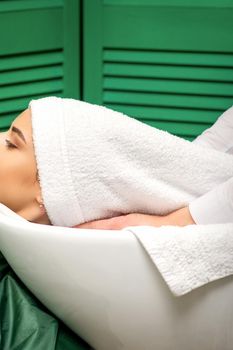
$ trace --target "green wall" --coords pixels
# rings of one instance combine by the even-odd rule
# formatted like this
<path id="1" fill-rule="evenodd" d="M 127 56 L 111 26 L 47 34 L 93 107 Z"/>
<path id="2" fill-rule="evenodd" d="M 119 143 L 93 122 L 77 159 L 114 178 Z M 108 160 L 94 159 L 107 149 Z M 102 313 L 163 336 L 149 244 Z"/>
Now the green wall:
<path id="1" fill-rule="evenodd" d="M 55 0 L 0 1 L 0 128 L 5 128 L 16 115 L 26 108 L 30 99 L 52 95 L 76 98 L 106 106 L 119 111 L 148 124 L 185 138 L 191 140 L 214 123 L 221 113 L 233 104 L 233 0 Z"/>

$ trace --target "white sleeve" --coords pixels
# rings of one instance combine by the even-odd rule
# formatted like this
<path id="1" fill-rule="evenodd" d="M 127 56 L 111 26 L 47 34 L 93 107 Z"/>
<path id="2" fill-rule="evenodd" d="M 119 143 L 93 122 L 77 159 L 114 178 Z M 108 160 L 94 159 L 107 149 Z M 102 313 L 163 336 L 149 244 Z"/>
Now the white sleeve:
<path id="1" fill-rule="evenodd" d="M 233 105 L 223 113 L 211 127 L 207 129 L 195 139 L 192 142 L 221 151 L 225 153 L 229 153 L 233 154 Z"/>
<path id="2" fill-rule="evenodd" d="M 193 219 L 196 224 L 204 224 L 227 223 L 233 223 L 233 177 L 227 181 L 219 185 L 212 190 L 208 192 L 202 196 L 196 199 L 189 204 L 189 210 L 191 215 Z"/>
<path id="3" fill-rule="evenodd" d="M 207 193 L 193 201 L 189 205 L 189 210 L 192 217 L 196 224 L 205 224 L 222 223 L 233 222 L 233 177 Z M 192 142 L 227 153 L 233 154 L 233 106 L 220 116 L 213 126 L 206 130 Z"/>

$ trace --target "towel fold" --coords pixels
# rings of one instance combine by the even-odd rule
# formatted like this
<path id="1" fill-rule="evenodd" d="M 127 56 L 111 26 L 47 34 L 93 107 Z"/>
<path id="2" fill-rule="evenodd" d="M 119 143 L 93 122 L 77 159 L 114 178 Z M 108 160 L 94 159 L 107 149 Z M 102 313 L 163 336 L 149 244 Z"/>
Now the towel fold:
<path id="1" fill-rule="evenodd" d="M 174 226 L 162 226 L 158 228 L 150 226 L 129 227 L 125 229 L 131 231 L 138 239 L 160 272 L 172 293 L 176 296 L 181 296 L 207 283 L 233 274 L 233 223 L 226 224 L 196 225 L 190 225 L 182 227 Z"/>

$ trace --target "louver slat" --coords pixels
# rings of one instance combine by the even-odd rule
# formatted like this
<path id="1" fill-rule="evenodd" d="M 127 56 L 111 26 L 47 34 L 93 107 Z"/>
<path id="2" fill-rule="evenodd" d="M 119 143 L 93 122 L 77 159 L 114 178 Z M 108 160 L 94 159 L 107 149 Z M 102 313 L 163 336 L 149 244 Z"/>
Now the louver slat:
<path id="1" fill-rule="evenodd" d="M 233 65 L 232 59 L 233 55 L 228 53 L 215 53 L 189 52 L 185 52 L 169 51 L 171 52 L 163 51 L 145 51 L 116 50 L 111 50 L 105 49 L 103 57 L 104 61 L 121 62 L 119 63 L 126 62 L 161 64 L 163 65 L 168 64 L 186 65 L 190 66 L 195 65 L 202 65 L 208 62 L 208 66 L 218 67 L 216 66 L 225 67 L 232 67 Z"/>
<path id="2" fill-rule="evenodd" d="M 24 83 L 34 81 L 47 80 L 61 78 L 63 77 L 63 70 L 61 66 L 53 66 L 51 67 L 39 68 L 29 69 L 25 69 L 17 71 L 5 72 L 1 73 L 0 87 L 2 85 L 7 85 L 19 83 Z"/>
<path id="3" fill-rule="evenodd" d="M 146 105 L 151 105 L 177 107 L 186 108 L 209 109 L 220 109 L 224 110 L 226 105 L 230 105 L 233 99 L 232 98 L 211 96 L 206 96 L 202 95 L 196 96 L 197 95 L 174 94 L 163 94 L 157 93 L 151 94 L 147 93 L 143 93 L 119 91 L 109 92 L 109 91 L 104 93 L 104 100 L 108 103 L 112 102 L 115 103 L 126 103 L 144 105 L 146 108 Z"/>
<path id="4" fill-rule="evenodd" d="M 104 75 L 109 76 L 109 75 L 126 76 L 130 77 L 134 76 L 138 77 L 155 78 L 178 79 L 189 80 L 220 81 L 233 82 L 233 68 L 223 68 L 215 67 L 217 68 L 206 66 L 207 67 L 187 66 L 183 66 L 160 65 L 158 64 L 150 65 L 126 63 L 118 64 L 120 63 L 105 63 L 103 70 Z"/>
<path id="5" fill-rule="evenodd" d="M 169 93 L 192 94 L 196 94 L 198 95 L 203 94 L 215 96 L 228 96 L 233 97 L 233 88 L 232 83 L 220 82 L 190 81 L 157 79 L 129 78 L 124 78 L 106 77 L 104 81 L 104 89 L 112 90 L 131 91 L 144 91 L 149 93 L 152 92 Z"/>
<path id="6" fill-rule="evenodd" d="M 54 93 L 60 91 L 62 91 L 63 87 L 63 84 L 61 79 L 57 80 L 54 79 L 53 81 L 35 82 L 28 84 L 9 85 L 6 87 L 2 87 L 1 90 L 1 96 L 0 100 L 2 100 L 6 98 L 13 98 L 34 94 L 32 95 L 39 94 L 43 94 Z"/>
<path id="7" fill-rule="evenodd" d="M 63 53 L 61 49 L 61 51 L 55 52 L 51 51 L 51 52 L 38 53 L 32 54 L 27 54 L 14 56 L 14 55 L 5 57 L 3 55 L 0 60 L 0 71 L 5 71 L 18 69 L 25 68 L 45 66 L 49 66 L 63 63 Z"/>

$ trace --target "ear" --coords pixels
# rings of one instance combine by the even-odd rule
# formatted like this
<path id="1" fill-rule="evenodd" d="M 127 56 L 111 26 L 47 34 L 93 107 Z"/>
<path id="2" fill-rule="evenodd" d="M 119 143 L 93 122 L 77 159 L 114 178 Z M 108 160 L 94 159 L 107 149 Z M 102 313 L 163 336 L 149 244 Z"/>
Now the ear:
<path id="1" fill-rule="evenodd" d="M 36 197 L 36 200 L 38 204 L 40 207 L 44 206 L 43 201 L 43 200 L 40 194 L 39 193 Z"/>

